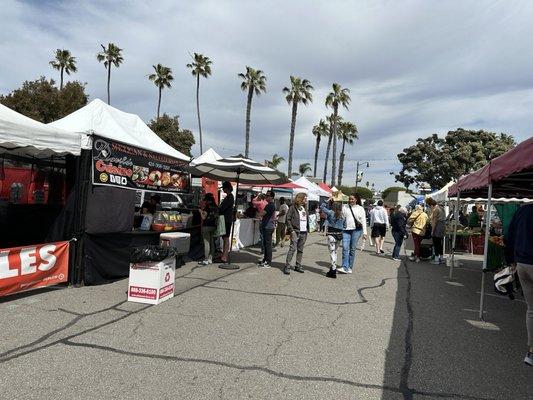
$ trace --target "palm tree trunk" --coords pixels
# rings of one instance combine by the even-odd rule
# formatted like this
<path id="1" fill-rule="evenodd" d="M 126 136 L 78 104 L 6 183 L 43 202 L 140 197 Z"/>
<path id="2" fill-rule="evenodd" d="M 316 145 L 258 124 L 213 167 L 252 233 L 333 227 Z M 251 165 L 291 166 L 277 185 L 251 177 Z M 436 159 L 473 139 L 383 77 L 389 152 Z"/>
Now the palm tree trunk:
<path id="1" fill-rule="evenodd" d="M 61 67 L 60 76 L 60 90 L 64 89 L 63 88 L 63 84 L 64 72 L 64 67 Z"/>
<path id="2" fill-rule="evenodd" d="M 197 85 L 196 92 L 197 112 L 199 130 L 200 150 L 200 154 L 203 154 L 203 141 L 202 136 L 201 121 L 200 117 L 199 98 L 199 86 L 200 76 L 201 75 L 197 74 Z"/>
<path id="3" fill-rule="evenodd" d="M 246 118 L 246 126 L 245 147 L 245 157 L 247 158 L 249 157 L 250 137 L 250 120 L 251 108 L 253 93 L 253 87 L 249 87 L 247 103 Z"/>
<path id="4" fill-rule="evenodd" d="M 328 144 L 327 146 L 325 158 L 324 169 L 323 181 L 325 184 L 327 179 L 328 163 L 329 155 L 331 147 L 333 135 L 333 130 L 331 126 L 330 127 L 330 132 L 328 140 Z"/>
<path id="5" fill-rule="evenodd" d="M 345 154 L 345 148 L 346 140 L 347 139 L 343 138 L 342 148 L 340 156 L 339 166 L 338 179 L 338 185 L 341 186 L 342 184 L 343 173 Z"/>
<path id="6" fill-rule="evenodd" d="M 108 66 L 108 70 L 107 85 L 107 89 L 108 105 L 110 105 L 110 85 L 111 67 L 111 63 L 109 63 Z"/>
<path id="7" fill-rule="evenodd" d="M 317 135 L 315 151 L 314 160 L 314 177 L 318 176 L 317 175 L 317 164 L 319 151 L 321 136 L 319 135 Z"/>
<path id="8" fill-rule="evenodd" d="M 162 89 L 163 88 L 159 87 L 158 103 L 157 110 L 157 119 L 159 119 L 160 115 L 160 109 L 161 99 Z"/>
<path id="9" fill-rule="evenodd" d="M 292 164 L 293 154 L 294 144 L 295 128 L 297 112 L 297 102 L 293 100 L 292 111 L 291 125 L 290 138 L 289 152 L 288 167 L 288 177 L 290 177 L 292 172 Z"/>
<path id="10" fill-rule="evenodd" d="M 337 112 L 338 110 L 336 106 L 334 108 L 333 133 L 332 132 L 333 139 L 332 161 L 332 168 L 331 187 L 335 186 L 336 182 L 336 162 L 337 132 Z"/>

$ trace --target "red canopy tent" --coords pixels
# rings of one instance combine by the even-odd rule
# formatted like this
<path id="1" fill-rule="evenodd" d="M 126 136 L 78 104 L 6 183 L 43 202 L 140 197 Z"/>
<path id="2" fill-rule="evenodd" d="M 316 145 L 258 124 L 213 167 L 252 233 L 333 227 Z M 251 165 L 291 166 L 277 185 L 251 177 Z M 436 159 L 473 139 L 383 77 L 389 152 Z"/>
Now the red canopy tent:
<path id="1" fill-rule="evenodd" d="M 487 198 L 487 216 L 486 221 L 490 221 L 490 212 L 493 198 L 514 198 L 518 199 L 533 198 L 533 136 L 502 155 L 492 160 L 482 168 L 459 179 L 457 183 L 450 187 L 449 196 L 457 196 L 457 202 L 462 197 L 482 197 Z M 489 233 L 490 223 L 486 223 L 485 238 L 479 317 L 483 320 L 484 293 L 485 289 L 485 274 L 487 270 Z M 450 270 L 450 277 L 453 266 L 453 252 Z M 455 233 L 454 231 L 453 248 L 455 245 Z M 455 230 L 457 225 L 457 216 L 456 219 Z"/>
<path id="2" fill-rule="evenodd" d="M 459 179 L 457 183 L 450 187 L 449 192 L 449 196 L 455 196 L 460 192 L 462 197 L 488 197 L 489 186 L 492 184 L 492 198 L 529 198 L 533 197 L 533 137 L 528 139 L 502 155 L 494 159 L 482 168 Z"/>
<path id="3" fill-rule="evenodd" d="M 333 193 L 331 188 L 325 183 L 324 182 L 320 182 L 319 184 L 318 182 L 318 186 L 324 190 L 330 193 L 331 194 Z"/>
<path id="4" fill-rule="evenodd" d="M 241 185 L 241 188 L 252 187 L 267 187 L 276 189 L 305 189 L 305 188 L 292 182 L 287 182 L 287 183 L 275 185 L 263 184 L 255 185 L 257 184 L 251 185 Z"/>

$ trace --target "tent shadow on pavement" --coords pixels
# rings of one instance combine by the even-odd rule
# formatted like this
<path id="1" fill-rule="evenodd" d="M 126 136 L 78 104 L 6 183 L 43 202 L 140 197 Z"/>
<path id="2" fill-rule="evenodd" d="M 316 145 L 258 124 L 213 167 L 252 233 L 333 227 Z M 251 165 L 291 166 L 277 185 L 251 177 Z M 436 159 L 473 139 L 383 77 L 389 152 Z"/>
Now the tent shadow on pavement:
<path id="1" fill-rule="evenodd" d="M 444 398 L 487 399 L 528 399 L 533 388 L 532 370 L 522 363 L 527 341 L 524 318 L 526 306 L 523 302 L 510 300 L 505 297 L 494 296 L 491 288 L 486 289 L 488 294 L 485 321 L 480 321 L 478 317 L 479 281 L 480 268 L 462 268 L 456 270 L 456 280 L 448 283 L 446 267 L 403 261 L 398 271 L 398 283 L 394 314 L 384 368 L 383 387 L 394 388 L 399 390 L 384 390 L 381 399 Z"/>

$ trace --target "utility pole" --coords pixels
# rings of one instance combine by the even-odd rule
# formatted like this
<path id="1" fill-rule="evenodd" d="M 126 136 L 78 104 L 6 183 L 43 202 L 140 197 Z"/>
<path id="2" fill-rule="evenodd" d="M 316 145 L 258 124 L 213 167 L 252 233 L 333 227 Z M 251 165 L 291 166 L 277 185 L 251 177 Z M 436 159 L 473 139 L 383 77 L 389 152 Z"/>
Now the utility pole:
<path id="1" fill-rule="evenodd" d="M 359 177 L 359 167 L 365 166 L 366 163 L 366 168 L 369 168 L 369 162 L 361 161 L 357 161 L 356 168 L 356 176 L 355 189 L 359 188 L 358 187 L 358 183 L 360 178 Z"/>

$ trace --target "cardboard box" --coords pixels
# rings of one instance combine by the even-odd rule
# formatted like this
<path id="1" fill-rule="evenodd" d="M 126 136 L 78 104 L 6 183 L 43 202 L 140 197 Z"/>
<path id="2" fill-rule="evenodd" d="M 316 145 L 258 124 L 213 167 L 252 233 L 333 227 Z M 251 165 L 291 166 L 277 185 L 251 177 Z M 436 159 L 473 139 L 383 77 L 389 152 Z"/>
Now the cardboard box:
<path id="1" fill-rule="evenodd" d="M 175 282 L 175 258 L 171 257 L 160 262 L 150 262 L 130 264 L 129 282 L 128 289 L 128 301 L 150 304 L 158 304 L 171 298 L 174 296 Z"/>

